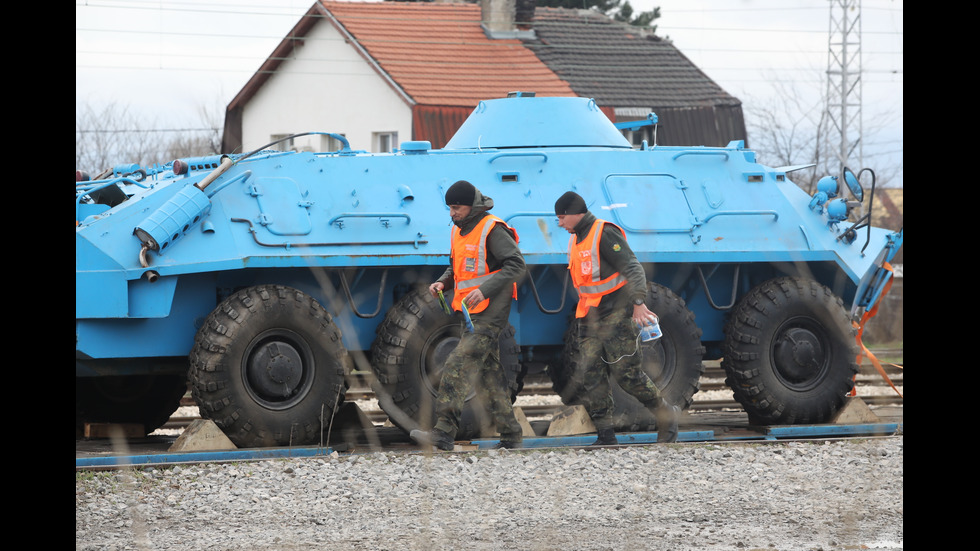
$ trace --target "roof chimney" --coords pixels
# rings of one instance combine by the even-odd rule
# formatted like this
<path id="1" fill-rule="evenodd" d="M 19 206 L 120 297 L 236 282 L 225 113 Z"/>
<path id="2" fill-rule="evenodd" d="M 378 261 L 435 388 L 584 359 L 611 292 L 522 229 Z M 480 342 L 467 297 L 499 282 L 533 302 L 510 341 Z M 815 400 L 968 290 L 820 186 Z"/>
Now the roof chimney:
<path id="1" fill-rule="evenodd" d="M 533 17 L 535 0 L 480 0 L 481 10 L 482 27 L 487 37 L 491 39 L 531 39 L 535 38 L 534 32 L 531 28 L 530 21 Z M 521 12 L 521 20 L 517 20 L 517 13 Z M 520 30 L 518 26 L 528 30 Z"/>
<path id="2" fill-rule="evenodd" d="M 515 23 L 518 29 L 525 30 L 533 30 L 533 21 L 536 5 L 536 0 L 516 0 L 515 16 Z"/>

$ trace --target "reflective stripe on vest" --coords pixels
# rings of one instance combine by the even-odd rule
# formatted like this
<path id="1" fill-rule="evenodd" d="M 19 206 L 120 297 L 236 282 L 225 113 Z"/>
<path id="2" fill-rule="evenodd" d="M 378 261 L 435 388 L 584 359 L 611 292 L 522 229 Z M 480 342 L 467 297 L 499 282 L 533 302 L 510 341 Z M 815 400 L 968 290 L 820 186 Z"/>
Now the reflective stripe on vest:
<path id="1" fill-rule="evenodd" d="M 500 269 L 489 272 L 486 260 L 486 241 L 490 232 L 498 222 L 510 231 L 517 243 L 519 239 L 516 231 L 499 218 L 488 214 L 467 235 L 463 236 L 458 226 L 454 226 L 452 233 L 451 252 L 451 261 L 454 277 L 455 290 L 452 304 L 453 310 L 462 311 L 462 300 L 472 291 L 495 275 Z M 486 298 L 477 305 L 468 309 L 472 313 L 477 313 L 486 309 L 489 304 L 489 298 Z M 514 286 L 513 296 L 516 300 L 516 282 Z"/>
<path id="2" fill-rule="evenodd" d="M 579 294 L 579 302 L 576 309 L 576 317 L 580 318 L 585 316 L 590 307 L 598 306 L 602 297 L 620 288 L 626 284 L 627 280 L 618 272 L 604 279 L 600 279 L 600 261 L 599 247 L 604 225 L 609 224 L 623 232 L 621 228 L 609 222 L 597 219 L 587 235 L 580 243 L 576 243 L 576 235 L 570 236 L 569 247 L 569 268 L 573 283 Z"/>

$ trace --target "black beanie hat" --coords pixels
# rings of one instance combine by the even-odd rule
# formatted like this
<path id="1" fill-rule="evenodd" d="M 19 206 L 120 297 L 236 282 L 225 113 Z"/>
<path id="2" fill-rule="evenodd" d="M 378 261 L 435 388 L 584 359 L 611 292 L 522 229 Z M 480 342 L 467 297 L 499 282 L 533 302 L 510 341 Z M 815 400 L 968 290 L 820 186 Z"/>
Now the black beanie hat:
<path id="1" fill-rule="evenodd" d="M 555 203 L 555 211 L 556 215 L 564 215 L 585 214 L 588 210 L 585 201 L 581 196 L 574 192 L 568 191 L 561 196 Z"/>
<path id="2" fill-rule="evenodd" d="M 445 194 L 446 205 L 455 205 L 472 206 L 476 195 L 476 188 L 470 183 L 464 180 L 459 180 L 452 185 Z"/>

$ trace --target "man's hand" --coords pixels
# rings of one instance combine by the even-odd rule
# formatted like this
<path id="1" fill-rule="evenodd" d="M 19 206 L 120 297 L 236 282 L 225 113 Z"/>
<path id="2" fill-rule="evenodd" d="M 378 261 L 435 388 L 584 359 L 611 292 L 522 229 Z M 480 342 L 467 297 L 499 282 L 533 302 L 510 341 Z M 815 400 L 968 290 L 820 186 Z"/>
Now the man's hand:
<path id="1" fill-rule="evenodd" d="M 468 308 L 474 307 L 475 306 L 482 302 L 485 298 L 482 292 L 477 288 L 468 294 L 464 299 Z"/>
<path id="2" fill-rule="evenodd" d="M 441 282 L 434 282 L 429 287 L 429 291 L 432 295 L 437 297 L 439 291 L 444 289 L 445 285 Z"/>
<path id="3" fill-rule="evenodd" d="M 658 322 L 659 320 L 658 316 L 650 310 L 649 310 L 645 304 L 634 305 L 632 319 L 634 323 L 641 327 L 649 323 Z"/>

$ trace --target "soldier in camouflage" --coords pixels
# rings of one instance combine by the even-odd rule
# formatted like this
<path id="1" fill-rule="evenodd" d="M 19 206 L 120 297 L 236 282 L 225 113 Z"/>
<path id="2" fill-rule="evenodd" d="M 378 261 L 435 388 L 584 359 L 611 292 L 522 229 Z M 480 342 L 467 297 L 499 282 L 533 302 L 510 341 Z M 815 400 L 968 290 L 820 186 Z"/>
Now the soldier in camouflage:
<path id="1" fill-rule="evenodd" d="M 452 307 L 460 312 L 464 300 L 471 313 L 473 331 L 463 330 L 459 343 L 447 359 L 436 400 L 436 422 L 431 431 L 412 430 L 410 436 L 419 444 L 452 451 L 465 398 L 474 388 L 500 433 L 499 448 L 519 448 L 522 444 L 522 429 L 514 414 L 508 382 L 500 362 L 498 337 L 508 322 L 512 302 L 516 297 L 516 284 L 525 273 L 526 265 L 517 244 L 517 233 L 500 219 L 488 213 L 494 202 L 468 182 L 461 180 L 451 186 L 445 196 L 454 225 L 451 263 L 442 276 L 428 288 L 434 296 L 452 283 L 455 288 Z"/>
<path id="2" fill-rule="evenodd" d="M 572 280 L 581 296 L 575 315 L 579 322 L 579 355 L 572 360 L 570 382 L 573 388 L 582 388 L 582 400 L 599 434 L 595 445 L 611 445 L 617 443 L 612 413 L 614 402 L 609 380 L 613 377 L 623 390 L 635 397 L 654 414 L 657 421 L 658 442 L 676 442 L 679 408 L 666 403 L 659 390 L 642 367 L 637 327 L 658 319 L 645 305 L 647 290 L 646 275 L 627 242 L 624 232 L 615 225 L 597 218 L 587 209 L 584 199 L 574 192 L 567 192 L 556 201 L 555 210 L 560 226 L 571 234 L 569 249 Z"/>

